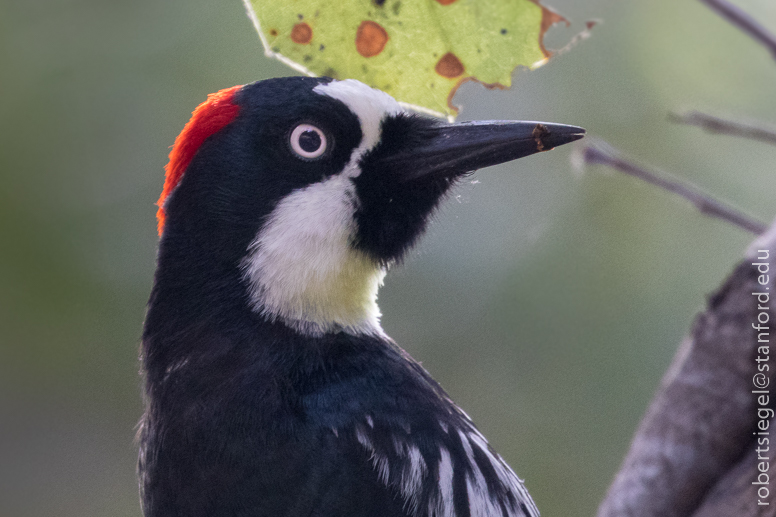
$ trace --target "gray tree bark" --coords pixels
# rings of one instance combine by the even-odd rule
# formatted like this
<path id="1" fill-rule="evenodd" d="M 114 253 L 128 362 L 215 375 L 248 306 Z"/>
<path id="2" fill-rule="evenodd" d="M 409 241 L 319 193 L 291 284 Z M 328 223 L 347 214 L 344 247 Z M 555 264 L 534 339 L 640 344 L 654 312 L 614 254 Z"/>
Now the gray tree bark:
<path id="1" fill-rule="evenodd" d="M 776 223 L 751 246 L 746 259 L 740 262 L 718 291 L 709 296 L 706 309 L 696 317 L 691 332 L 682 343 L 634 437 L 629 451 L 598 511 L 598 517 L 731 517 L 776 516 L 776 471 L 771 475 L 770 464 L 776 453 L 776 441 L 771 440 L 774 401 L 770 397 L 770 380 L 774 372 L 770 362 L 771 327 L 776 323 L 770 292 L 774 290 L 773 277 L 776 271 Z M 769 328 L 755 329 L 754 324 Z"/>

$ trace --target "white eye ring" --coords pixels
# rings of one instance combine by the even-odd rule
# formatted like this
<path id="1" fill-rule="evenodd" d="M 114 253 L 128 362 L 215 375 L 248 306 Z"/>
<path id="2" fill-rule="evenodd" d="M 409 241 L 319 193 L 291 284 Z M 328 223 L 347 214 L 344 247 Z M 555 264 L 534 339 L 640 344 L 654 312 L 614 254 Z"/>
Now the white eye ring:
<path id="1" fill-rule="evenodd" d="M 327 140 L 323 131 L 317 127 L 309 124 L 299 124 L 292 132 L 290 138 L 290 144 L 293 151 L 299 156 L 306 159 L 314 159 L 323 155 L 327 148 Z"/>

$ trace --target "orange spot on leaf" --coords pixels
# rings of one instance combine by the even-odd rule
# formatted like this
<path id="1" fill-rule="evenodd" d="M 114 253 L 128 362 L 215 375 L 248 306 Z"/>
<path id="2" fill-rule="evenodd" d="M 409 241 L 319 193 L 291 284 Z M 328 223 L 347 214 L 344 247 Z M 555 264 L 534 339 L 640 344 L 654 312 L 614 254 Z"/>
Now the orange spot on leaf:
<path id="1" fill-rule="evenodd" d="M 301 23 L 297 23 L 293 28 L 291 32 L 291 37 L 292 41 L 298 44 L 308 44 L 312 40 L 313 34 L 312 29 L 307 23 L 303 22 Z"/>
<path id="2" fill-rule="evenodd" d="M 455 2 L 457 0 L 436 0 L 438 3 L 444 6 L 449 5 Z"/>
<path id="3" fill-rule="evenodd" d="M 387 33 L 384 28 L 375 22 L 366 20 L 362 22 L 358 28 L 355 41 L 357 52 L 364 57 L 372 57 L 381 53 L 385 46 L 389 38 Z"/>
<path id="4" fill-rule="evenodd" d="M 464 67 L 460 60 L 452 53 L 449 52 L 440 58 L 435 67 L 435 71 L 440 75 L 447 78 L 454 78 L 462 75 L 464 71 Z"/>
<path id="5" fill-rule="evenodd" d="M 276 37 L 278 35 L 278 31 L 275 29 L 271 29 L 269 32 L 269 33 L 272 37 Z"/>

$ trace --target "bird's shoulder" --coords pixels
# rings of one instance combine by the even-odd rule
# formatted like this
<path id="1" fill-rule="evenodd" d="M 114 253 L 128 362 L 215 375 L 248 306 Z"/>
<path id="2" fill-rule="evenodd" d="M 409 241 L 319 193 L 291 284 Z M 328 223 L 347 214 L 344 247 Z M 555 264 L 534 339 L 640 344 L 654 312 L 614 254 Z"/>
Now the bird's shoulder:
<path id="1" fill-rule="evenodd" d="M 369 357 L 337 358 L 337 371 L 323 370 L 326 381 L 312 380 L 314 387 L 304 397 L 305 413 L 318 424 L 332 454 L 359 464 L 351 466 L 353 472 L 363 472 L 363 462 L 368 463 L 370 479 L 401 502 L 401 513 L 395 515 L 452 517 L 537 516 L 538 511 L 521 481 L 491 446 L 466 413 L 453 402 L 444 390 L 416 361 L 389 339 L 384 339 L 361 352 Z M 340 490 L 348 490 L 347 483 Z"/>

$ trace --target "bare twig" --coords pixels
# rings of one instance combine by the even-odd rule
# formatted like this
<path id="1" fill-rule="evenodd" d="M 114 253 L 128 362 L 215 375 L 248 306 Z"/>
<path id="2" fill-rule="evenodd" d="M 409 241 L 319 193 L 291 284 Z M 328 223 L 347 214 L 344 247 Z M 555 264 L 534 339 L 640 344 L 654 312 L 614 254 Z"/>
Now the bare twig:
<path id="1" fill-rule="evenodd" d="M 758 235 L 766 231 L 767 225 L 732 207 L 706 193 L 694 186 L 668 177 L 664 174 L 659 174 L 641 167 L 621 157 L 619 152 L 604 142 L 594 141 L 583 148 L 582 158 L 584 163 L 606 165 L 680 196 L 691 202 L 701 213 L 727 221 L 745 230 Z"/>
<path id="2" fill-rule="evenodd" d="M 733 121 L 728 120 L 696 111 L 691 111 L 683 114 L 673 113 L 668 114 L 669 121 L 676 123 L 697 126 L 711 133 L 731 135 L 765 142 L 776 145 L 776 129 L 772 129 L 761 126 Z"/>
<path id="3" fill-rule="evenodd" d="M 738 27 L 764 46 L 771 52 L 772 56 L 776 59 L 776 37 L 771 33 L 751 16 L 737 6 L 733 5 L 728 0 L 700 0 L 734 25 Z"/>

